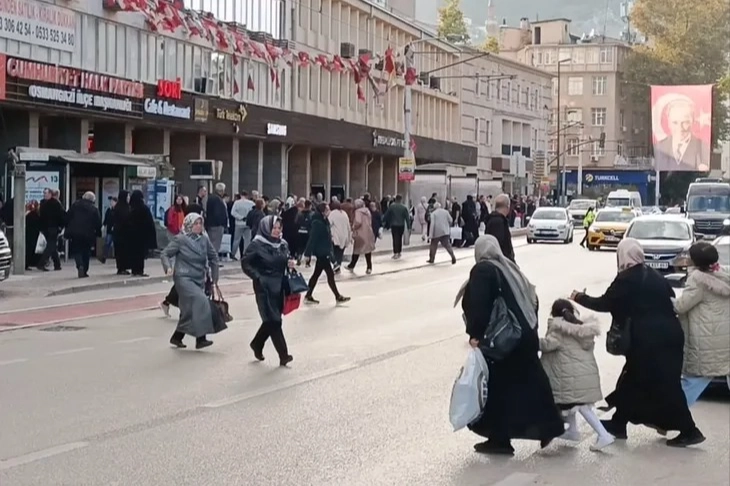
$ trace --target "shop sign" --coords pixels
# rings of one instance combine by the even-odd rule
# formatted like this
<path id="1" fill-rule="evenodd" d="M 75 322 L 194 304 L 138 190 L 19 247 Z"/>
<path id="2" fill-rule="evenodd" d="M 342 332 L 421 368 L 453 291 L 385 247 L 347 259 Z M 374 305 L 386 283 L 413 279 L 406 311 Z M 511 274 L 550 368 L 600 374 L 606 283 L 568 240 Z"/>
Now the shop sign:
<path id="1" fill-rule="evenodd" d="M 132 102 L 128 99 L 111 98 L 111 97 L 90 93 L 76 89 L 69 89 L 32 85 L 28 87 L 28 96 L 31 98 L 46 101 L 64 103 L 81 107 L 98 109 L 104 111 L 111 110 L 129 113 L 133 112 L 133 107 Z"/>
<path id="2" fill-rule="evenodd" d="M 415 180 L 415 170 L 416 164 L 413 158 L 400 157 L 398 164 L 398 181 L 407 181 L 409 182 Z"/>
<path id="3" fill-rule="evenodd" d="M 241 123 L 245 120 L 248 114 L 246 109 L 244 105 L 240 105 L 236 110 L 231 110 L 223 109 L 219 108 L 215 110 L 215 117 L 220 120 Z"/>
<path id="4" fill-rule="evenodd" d="M 7 76 L 25 80 L 108 94 L 139 99 L 144 99 L 144 87 L 142 83 L 91 72 L 83 71 L 79 69 L 14 58 L 7 58 Z"/>
<path id="5" fill-rule="evenodd" d="M 194 105 L 194 122 L 207 122 L 209 113 L 209 104 L 208 100 L 201 98 L 195 98 Z"/>
<path id="6" fill-rule="evenodd" d="M 282 125 L 271 123 L 267 123 L 267 134 L 269 135 L 287 137 L 287 125 Z"/>
<path id="7" fill-rule="evenodd" d="M 179 77 L 176 81 L 162 80 L 158 80 L 157 89 L 157 97 L 164 98 L 176 100 L 182 100 L 182 83 Z"/>
<path id="8" fill-rule="evenodd" d="M 77 38 L 76 25 L 76 13 L 72 10 L 35 0 L 1 0 L 0 5 L 0 38 L 12 40 L 68 52 L 74 52 Z"/>
<path id="9" fill-rule="evenodd" d="M 585 181 L 588 183 L 607 183 L 605 182 L 614 183 L 619 183 L 619 177 L 614 174 L 595 174 L 587 173 L 585 176 Z"/>
<path id="10" fill-rule="evenodd" d="M 182 107 L 164 100 L 160 100 L 152 98 L 147 98 L 144 102 L 144 112 L 148 114 L 189 120 L 191 116 L 191 107 Z"/>
<path id="11" fill-rule="evenodd" d="M 378 134 L 377 131 L 373 131 L 373 147 L 392 147 L 396 148 L 405 149 L 406 147 L 406 141 L 402 138 L 387 136 Z"/>
<path id="12" fill-rule="evenodd" d="M 138 178 L 142 178 L 151 179 L 156 178 L 157 174 L 157 170 L 156 167 L 146 166 L 137 166 L 136 174 Z"/>

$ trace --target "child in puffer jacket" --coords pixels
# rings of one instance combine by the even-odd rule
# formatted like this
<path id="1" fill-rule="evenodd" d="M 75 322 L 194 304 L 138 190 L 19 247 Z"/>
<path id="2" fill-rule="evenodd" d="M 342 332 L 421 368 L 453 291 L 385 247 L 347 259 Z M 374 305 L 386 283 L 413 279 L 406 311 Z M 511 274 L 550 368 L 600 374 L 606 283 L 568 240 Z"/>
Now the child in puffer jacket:
<path id="1" fill-rule="evenodd" d="M 599 370 L 594 355 L 594 340 L 601 333 L 597 322 L 584 322 L 577 317 L 577 312 L 569 300 L 559 299 L 553 303 L 546 336 L 540 339 L 541 362 L 551 384 L 555 402 L 563 412 L 568 428 L 560 438 L 571 441 L 580 441 L 580 435 L 577 425 L 576 413 L 580 413 L 598 435 L 597 440 L 590 448 L 594 451 L 599 451 L 612 444 L 616 440 L 603 426 L 593 410 L 593 404 L 602 400 Z"/>

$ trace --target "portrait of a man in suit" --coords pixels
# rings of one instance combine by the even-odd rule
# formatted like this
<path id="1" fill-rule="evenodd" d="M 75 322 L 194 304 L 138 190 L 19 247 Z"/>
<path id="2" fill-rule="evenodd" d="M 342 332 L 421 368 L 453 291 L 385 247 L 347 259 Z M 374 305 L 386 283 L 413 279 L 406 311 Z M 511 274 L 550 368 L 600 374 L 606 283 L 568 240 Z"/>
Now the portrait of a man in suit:
<path id="1" fill-rule="evenodd" d="M 704 172 L 709 170 L 710 148 L 708 144 L 694 135 L 693 130 L 695 123 L 695 106 L 691 101 L 684 99 L 678 99 L 669 104 L 666 109 L 666 114 L 669 130 L 669 135 L 655 145 L 655 157 L 659 171 L 699 171 Z"/>

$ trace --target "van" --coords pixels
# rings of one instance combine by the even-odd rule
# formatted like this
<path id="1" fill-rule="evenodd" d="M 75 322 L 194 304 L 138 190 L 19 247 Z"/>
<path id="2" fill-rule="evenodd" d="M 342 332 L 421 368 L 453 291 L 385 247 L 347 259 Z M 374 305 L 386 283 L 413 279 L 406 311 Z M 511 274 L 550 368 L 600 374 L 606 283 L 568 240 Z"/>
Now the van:
<path id="1" fill-rule="evenodd" d="M 718 236 L 724 233 L 729 225 L 730 213 L 730 183 L 712 179 L 699 179 L 689 185 L 686 201 L 686 216 L 694 221 L 695 232 L 709 236 Z"/>
<path id="2" fill-rule="evenodd" d="M 640 193 L 637 191 L 622 190 L 611 191 L 606 199 L 605 207 L 629 207 L 639 209 L 642 207 L 642 201 Z"/>

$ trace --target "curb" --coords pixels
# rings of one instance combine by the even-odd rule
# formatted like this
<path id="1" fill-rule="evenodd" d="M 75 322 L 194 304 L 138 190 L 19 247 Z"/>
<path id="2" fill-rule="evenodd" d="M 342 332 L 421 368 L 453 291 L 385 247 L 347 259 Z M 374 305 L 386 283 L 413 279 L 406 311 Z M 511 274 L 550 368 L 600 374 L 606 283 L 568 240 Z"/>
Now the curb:
<path id="1" fill-rule="evenodd" d="M 100 283 L 75 286 L 57 290 L 45 294 L 46 297 L 63 296 L 76 294 L 94 290 L 106 290 L 124 287 L 135 287 L 158 283 L 162 283 L 171 280 L 168 275 L 159 276 L 127 279 Z M 224 267 L 219 270 L 219 276 L 227 276 L 241 273 L 240 266 L 233 267 Z M 410 245 L 403 248 L 403 253 L 408 253 L 420 250 L 428 250 L 428 244 L 420 244 L 418 245 Z M 383 248 L 373 252 L 374 257 L 389 254 L 393 251 L 389 248 Z M 522 236 L 526 235 L 526 229 L 517 229 L 512 232 L 513 239 Z M 424 268 L 422 267 L 408 267 L 411 268 Z M 393 273 L 396 271 L 390 271 L 387 273 Z"/>

